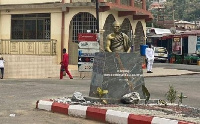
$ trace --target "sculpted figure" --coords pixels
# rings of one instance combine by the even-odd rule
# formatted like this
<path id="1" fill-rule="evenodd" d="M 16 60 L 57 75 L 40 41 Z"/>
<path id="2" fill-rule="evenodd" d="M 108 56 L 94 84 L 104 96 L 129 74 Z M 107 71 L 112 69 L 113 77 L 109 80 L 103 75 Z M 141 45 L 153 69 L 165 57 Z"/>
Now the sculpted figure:
<path id="1" fill-rule="evenodd" d="M 120 31 L 121 26 L 119 22 L 115 21 L 113 24 L 114 32 L 108 35 L 106 39 L 106 45 L 105 50 L 108 52 L 124 52 L 129 53 L 131 50 L 131 44 L 129 39 L 128 36 Z"/>

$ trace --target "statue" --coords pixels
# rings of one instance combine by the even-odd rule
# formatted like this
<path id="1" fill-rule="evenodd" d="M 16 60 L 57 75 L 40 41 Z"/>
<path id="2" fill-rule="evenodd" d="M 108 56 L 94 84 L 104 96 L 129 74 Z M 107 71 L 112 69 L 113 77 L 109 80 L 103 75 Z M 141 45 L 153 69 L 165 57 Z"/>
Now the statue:
<path id="1" fill-rule="evenodd" d="M 105 51 L 110 52 L 123 52 L 130 53 L 131 49 L 131 44 L 129 39 L 127 35 L 126 34 L 121 32 L 120 30 L 121 26 L 119 22 L 115 21 L 113 24 L 114 32 L 108 35 L 106 40 L 106 44 Z"/>
<path id="2" fill-rule="evenodd" d="M 107 38 L 105 50 L 107 52 L 96 52 L 95 55 L 93 65 L 93 70 L 89 96 L 92 97 L 97 97 L 101 96 L 101 98 L 115 99 L 119 100 L 120 99 L 126 94 L 132 93 L 133 92 L 137 92 L 140 96 L 142 99 L 147 97 L 147 102 L 149 98 L 149 93 L 143 93 L 144 87 L 142 90 L 142 86 L 145 85 L 143 75 L 141 54 L 130 52 L 131 50 L 131 44 L 129 39 L 127 35 L 121 32 L 120 31 L 120 24 L 116 20 L 113 24 L 114 28 L 114 32 L 108 35 Z M 101 95 L 102 93 L 106 95 Z"/>

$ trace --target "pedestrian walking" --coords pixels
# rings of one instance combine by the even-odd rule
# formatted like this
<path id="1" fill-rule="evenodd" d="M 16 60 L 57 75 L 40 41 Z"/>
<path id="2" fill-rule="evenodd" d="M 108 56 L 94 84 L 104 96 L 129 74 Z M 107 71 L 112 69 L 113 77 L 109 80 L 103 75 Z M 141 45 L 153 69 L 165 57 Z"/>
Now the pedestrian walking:
<path id="1" fill-rule="evenodd" d="M 152 47 L 150 43 L 148 46 L 149 47 L 145 49 L 145 53 L 147 62 L 147 73 L 153 73 L 152 70 L 152 68 L 154 60 L 154 49 L 153 51 Z"/>
<path id="2" fill-rule="evenodd" d="M 4 75 L 4 65 L 5 61 L 2 56 L 0 59 L 0 65 L 1 75 L 1 79 L 3 79 Z"/>
<path id="3" fill-rule="evenodd" d="M 63 71 L 65 71 L 68 75 L 70 79 L 74 79 L 73 78 L 68 69 L 69 59 L 69 57 L 67 53 L 66 54 L 66 50 L 64 47 L 63 52 L 63 57 L 61 63 L 60 61 L 61 66 L 60 71 L 60 79 L 63 79 Z"/>

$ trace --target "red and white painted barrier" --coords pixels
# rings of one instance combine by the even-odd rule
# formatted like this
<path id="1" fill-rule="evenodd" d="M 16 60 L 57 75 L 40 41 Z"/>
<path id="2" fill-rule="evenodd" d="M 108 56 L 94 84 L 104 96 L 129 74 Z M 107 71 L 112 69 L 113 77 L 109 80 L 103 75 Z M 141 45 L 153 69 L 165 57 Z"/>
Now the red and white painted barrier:
<path id="1" fill-rule="evenodd" d="M 195 123 L 186 122 L 182 121 L 174 120 L 163 118 L 150 116 L 142 115 L 137 115 L 125 112 L 118 111 L 112 110 L 103 109 L 95 107 L 86 106 L 78 105 L 72 105 L 54 102 L 52 101 L 50 101 L 40 100 L 36 102 L 36 108 L 38 109 L 50 111 L 67 115 L 72 116 L 90 119 L 98 121 L 111 123 L 120 124 L 193 124 Z"/>

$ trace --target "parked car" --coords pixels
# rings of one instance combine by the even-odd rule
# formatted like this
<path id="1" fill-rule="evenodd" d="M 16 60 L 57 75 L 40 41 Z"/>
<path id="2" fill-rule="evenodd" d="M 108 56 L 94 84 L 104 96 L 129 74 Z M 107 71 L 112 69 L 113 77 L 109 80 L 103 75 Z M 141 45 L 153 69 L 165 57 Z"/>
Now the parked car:
<path id="1" fill-rule="evenodd" d="M 154 60 L 156 61 L 163 62 L 167 62 L 168 60 L 168 52 L 166 48 L 164 47 L 153 47 L 154 51 Z"/>

